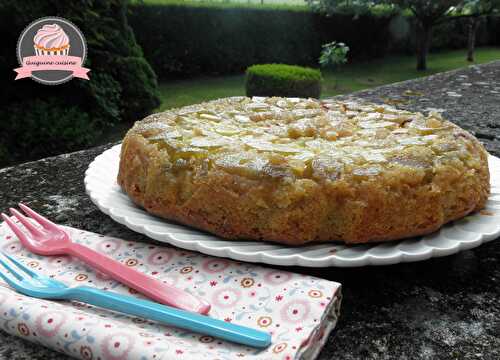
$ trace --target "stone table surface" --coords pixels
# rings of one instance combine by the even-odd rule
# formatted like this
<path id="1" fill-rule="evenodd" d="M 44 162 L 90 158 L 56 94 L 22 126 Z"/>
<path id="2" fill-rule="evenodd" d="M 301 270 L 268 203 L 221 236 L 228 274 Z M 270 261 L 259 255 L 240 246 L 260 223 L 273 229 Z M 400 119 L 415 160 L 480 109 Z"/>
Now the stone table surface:
<path id="1" fill-rule="evenodd" d="M 344 301 L 340 320 L 318 359 L 500 359 L 500 241 L 493 241 L 478 248 L 447 257 L 418 262 L 378 267 L 367 267 L 350 269 L 328 268 L 318 269 L 298 268 L 290 269 L 342 282 L 344 291 Z M 4 210 L 23 201 L 59 223 L 109 235 L 146 242 L 150 240 L 116 223 L 97 209 L 85 193 L 83 181 L 84 173 L 93 158 L 112 145 L 107 145 L 87 150 L 53 157 L 0 170 L 0 209 Z M 500 61 L 376 88 L 350 95 L 373 101 L 391 103 L 403 108 L 425 112 L 438 109 L 448 118 L 475 134 L 493 155 L 500 156 Z M 67 359 L 65 356 L 0 332 L 0 359 Z"/>

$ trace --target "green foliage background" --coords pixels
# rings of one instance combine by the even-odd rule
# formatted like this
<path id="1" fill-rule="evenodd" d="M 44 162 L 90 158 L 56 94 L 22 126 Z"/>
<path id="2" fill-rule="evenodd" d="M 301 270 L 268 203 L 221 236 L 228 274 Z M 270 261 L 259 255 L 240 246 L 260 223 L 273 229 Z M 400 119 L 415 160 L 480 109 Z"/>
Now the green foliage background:
<path id="1" fill-rule="evenodd" d="M 0 50 L 0 71 L 9 77 L 2 84 L 0 91 L 0 165 L 76 150 L 92 145 L 103 129 L 118 122 L 141 118 L 159 105 L 156 76 L 143 54 L 127 21 L 127 4 L 126 0 L 86 1 L 29 0 L 25 1 L 3 0 L 0 4 L 0 32 L 4 34 L 4 43 Z M 15 50 L 18 36 L 27 25 L 36 19 L 45 16 L 58 16 L 68 19 L 80 28 L 86 38 L 88 47 L 87 60 L 84 66 L 90 68 L 89 81 L 74 79 L 64 84 L 53 86 L 43 85 L 28 79 L 14 81 L 15 74 L 12 70 L 18 66 Z"/>
<path id="2" fill-rule="evenodd" d="M 359 15 L 341 14 L 326 16 L 302 7 L 296 9 L 248 6 L 243 6 L 232 4 L 221 6 L 217 3 L 211 6 L 206 3 L 184 5 L 175 0 L 161 5 L 136 3 L 130 6 L 130 23 L 147 58 L 160 79 L 168 79 L 200 75 L 241 73 L 249 66 L 260 63 L 282 63 L 306 66 L 317 66 L 322 44 L 334 41 L 343 42 L 350 47 L 349 60 L 354 61 L 372 59 L 395 53 L 412 54 L 415 48 L 414 18 L 408 15 L 396 17 L 394 12 L 363 13 Z M 463 48 L 466 44 L 467 32 L 466 19 L 443 24 L 434 30 L 433 49 Z M 489 18 L 478 31 L 478 45 L 500 45 L 500 18 Z"/>
<path id="3" fill-rule="evenodd" d="M 391 16 L 361 16 L 356 19 L 348 15 L 340 15 L 332 19 L 304 9 L 298 10 L 266 8 L 180 6 L 176 4 L 160 5 L 139 4 L 130 7 L 130 23 L 145 54 L 160 79 L 165 79 L 198 75 L 239 73 L 244 71 L 248 66 L 261 63 L 282 63 L 316 67 L 322 44 L 333 40 L 343 41 L 351 47 L 351 55 L 359 59 L 385 55 L 391 45 L 388 25 L 391 20 Z"/>

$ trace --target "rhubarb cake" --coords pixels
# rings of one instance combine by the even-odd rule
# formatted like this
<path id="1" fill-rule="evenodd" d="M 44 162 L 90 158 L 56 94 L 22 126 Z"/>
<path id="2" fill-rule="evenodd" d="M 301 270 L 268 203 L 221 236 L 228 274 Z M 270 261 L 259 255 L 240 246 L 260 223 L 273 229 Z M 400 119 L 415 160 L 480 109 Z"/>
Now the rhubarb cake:
<path id="1" fill-rule="evenodd" d="M 363 102 L 269 97 L 231 97 L 153 114 L 135 124 L 125 137 L 121 150 L 118 183 L 134 202 L 152 214 L 210 232 L 224 238 L 271 241 L 294 245 L 315 242 L 341 241 L 347 243 L 360 243 L 394 240 L 426 234 L 436 230 L 446 223 L 478 210 L 484 206 L 489 193 L 489 175 L 486 151 L 476 138 L 436 113 L 423 114 L 398 109 L 390 106 Z"/>

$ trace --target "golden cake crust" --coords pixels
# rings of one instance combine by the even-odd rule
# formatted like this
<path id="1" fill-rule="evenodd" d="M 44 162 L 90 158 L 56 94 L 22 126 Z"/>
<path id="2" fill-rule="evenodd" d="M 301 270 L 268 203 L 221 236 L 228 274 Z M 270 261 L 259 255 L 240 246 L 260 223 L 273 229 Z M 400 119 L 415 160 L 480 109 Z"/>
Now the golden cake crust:
<path id="1" fill-rule="evenodd" d="M 228 239 L 248 239 L 272 241 L 296 245 L 312 242 L 342 241 L 348 243 L 359 243 L 394 240 L 433 232 L 444 224 L 483 208 L 489 193 L 489 175 L 486 151 L 475 137 L 435 113 L 426 115 L 396 109 L 390 106 L 350 101 L 318 101 L 309 99 L 259 98 L 234 97 L 222 99 L 152 115 L 134 125 L 123 140 L 118 178 L 118 183 L 134 202 L 153 214 L 207 231 Z"/>

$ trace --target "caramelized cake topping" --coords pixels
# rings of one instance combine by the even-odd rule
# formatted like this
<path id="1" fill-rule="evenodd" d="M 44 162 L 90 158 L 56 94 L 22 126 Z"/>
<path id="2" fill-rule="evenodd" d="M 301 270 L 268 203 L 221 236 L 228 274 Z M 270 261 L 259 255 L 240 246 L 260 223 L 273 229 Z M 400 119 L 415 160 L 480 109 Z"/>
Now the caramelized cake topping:
<path id="1" fill-rule="evenodd" d="M 131 131 L 142 135 L 150 142 L 168 151 L 173 167 L 178 169 L 202 162 L 209 168 L 216 167 L 230 173 L 248 177 L 309 178 L 317 181 L 337 179 L 341 177 L 363 178 L 377 175 L 387 169 L 403 168 L 431 169 L 433 165 L 456 161 L 475 162 L 468 150 L 468 142 L 462 130 L 443 119 L 439 113 L 431 113 L 427 116 L 384 105 L 336 101 L 320 101 L 309 99 L 288 98 L 232 97 L 186 107 L 152 115 L 137 124 Z"/>

